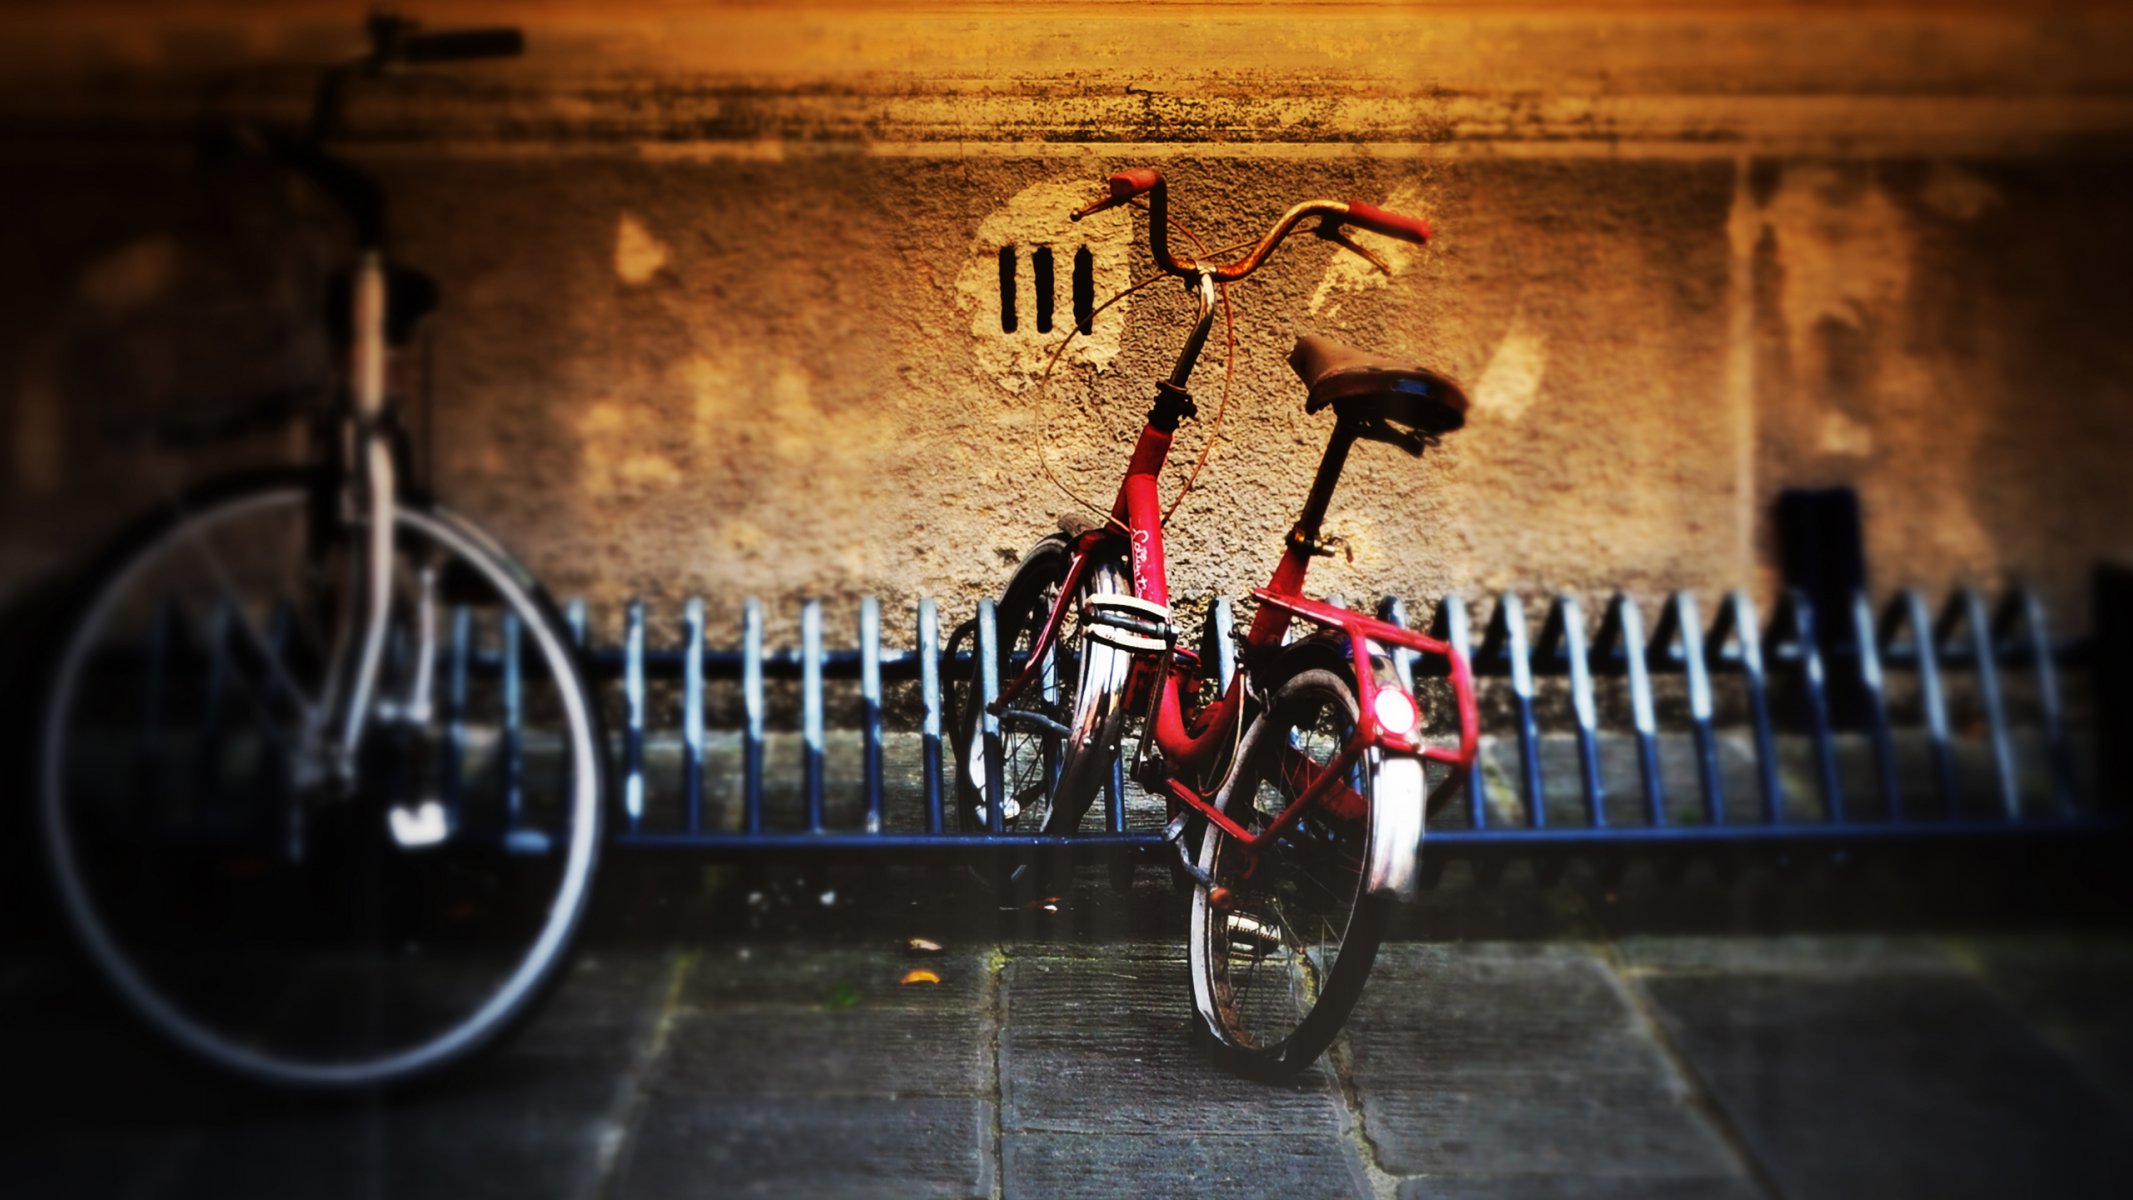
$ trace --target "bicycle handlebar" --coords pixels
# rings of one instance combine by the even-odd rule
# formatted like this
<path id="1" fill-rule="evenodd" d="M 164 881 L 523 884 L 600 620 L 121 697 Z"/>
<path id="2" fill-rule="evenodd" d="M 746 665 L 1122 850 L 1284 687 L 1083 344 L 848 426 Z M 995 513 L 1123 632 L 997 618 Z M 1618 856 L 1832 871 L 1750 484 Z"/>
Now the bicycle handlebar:
<path id="1" fill-rule="evenodd" d="M 1145 193 L 1149 198 L 1150 215 L 1149 242 L 1158 266 L 1168 274 L 1185 278 L 1207 273 L 1216 283 L 1237 282 L 1259 268 L 1300 221 L 1316 216 L 1321 223 L 1311 232 L 1374 258 L 1346 238 L 1340 227 L 1348 225 L 1416 244 L 1426 244 L 1432 233 L 1427 221 L 1395 213 L 1361 201 L 1308 200 L 1291 207 L 1244 257 L 1226 265 L 1209 266 L 1176 257 L 1168 246 L 1167 185 L 1158 168 L 1142 167 L 1115 172 L 1108 179 L 1111 194 L 1069 214 L 1076 221 L 1100 211 L 1122 205 Z"/>
<path id="2" fill-rule="evenodd" d="M 393 64 L 422 64 L 517 56 L 525 50 L 524 34 L 517 28 L 499 27 L 419 33 L 417 22 L 386 12 L 378 12 L 364 23 L 370 44 L 368 53 L 325 69 L 316 87 L 309 120 L 301 128 L 285 128 L 262 122 L 236 125 L 245 135 L 241 140 L 256 144 L 270 160 L 312 180 L 348 215 L 362 245 L 380 245 L 384 234 L 384 200 L 381 188 L 363 171 L 325 151 L 324 144 L 337 135 L 345 81 L 353 75 L 374 76 Z"/>
<path id="3" fill-rule="evenodd" d="M 517 56 L 524 52 L 524 34 L 516 28 L 501 27 L 407 36 L 398 41 L 396 58 L 407 63 L 427 63 Z"/>

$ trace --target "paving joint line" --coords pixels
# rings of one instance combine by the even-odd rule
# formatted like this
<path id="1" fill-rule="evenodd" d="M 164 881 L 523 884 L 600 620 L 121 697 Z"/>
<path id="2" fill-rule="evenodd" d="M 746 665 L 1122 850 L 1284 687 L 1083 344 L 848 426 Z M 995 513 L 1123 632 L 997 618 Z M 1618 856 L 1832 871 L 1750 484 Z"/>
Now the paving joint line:
<path id="1" fill-rule="evenodd" d="M 1704 1118 L 1758 1193 L 1770 1200 L 1781 1200 L 1785 1193 L 1766 1163 L 1756 1154 L 1745 1135 L 1717 1099 L 1708 1082 L 1684 1052 L 1669 1038 L 1639 977 L 1633 973 L 1612 939 L 1599 941 L 1594 948 L 1611 982 L 1630 1008 L 1642 1031 L 1683 1085 L 1693 1108 Z"/>
<path id="2" fill-rule="evenodd" d="M 1348 1140 L 1357 1152 L 1364 1176 L 1374 1200 L 1396 1200 L 1400 1178 L 1385 1169 L 1380 1160 L 1377 1145 L 1370 1137 L 1364 1124 L 1361 1097 L 1353 1076 L 1353 1053 L 1348 1032 L 1343 1031 L 1327 1054 L 1328 1063 L 1341 1098 L 1348 1124 Z"/>
<path id="3" fill-rule="evenodd" d="M 647 1085 L 653 1070 L 663 1055 L 679 1007 L 682 988 L 698 961 L 698 952 L 688 950 L 677 952 L 646 1045 L 627 1073 L 625 1090 L 610 1116 L 609 1127 L 600 1147 L 597 1196 L 605 1198 L 613 1194 L 617 1171 L 626 1158 L 625 1150 L 649 1100 Z"/>
<path id="4" fill-rule="evenodd" d="M 1005 970 L 1008 955 L 1004 946 L 996 943 L 987 959 L 987 1018 L 990 1024 L 990 1051 L 992 1118 L 990 1128 L 990 1151 L 993 1168 L 990 1194 L 993 1200 L 1003 1200 L 1006 1194 L 1004 1144 L 1004 1113 L 1007 1084 L 1004 1057 L 1006 1019 Z"/>

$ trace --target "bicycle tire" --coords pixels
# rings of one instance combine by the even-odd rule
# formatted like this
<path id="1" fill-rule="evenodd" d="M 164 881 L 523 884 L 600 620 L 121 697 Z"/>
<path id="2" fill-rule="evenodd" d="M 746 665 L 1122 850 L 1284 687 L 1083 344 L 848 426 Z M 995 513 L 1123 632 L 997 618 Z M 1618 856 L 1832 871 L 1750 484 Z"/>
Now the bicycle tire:
<path id="1" fill-rule="evenodd" d="M 1003 798 L 1015 811 L 1003 824 L 1058 836 L 1073 833 L 1101 788 L 1124 722 L 1121 694 L 1130 663 L 1124 651 L 1085 639 L 1078 624 L 1082 605 L 1088 596 L 1125 591 L 1125 575 L 1114 558 L 1092 560 L 1063 619 L 1052 649 L 1053 668 L 1017 701 L 1016 711 L 1002 719 Z M 996 666 L 1003 689 L 1016 677 L 1045 624 L 1070 568 L 1074 547 L 1062 534 L 1041 539 L 1016 569 L 996 606 Z M 957 771 L 955 793 L 960 829 L 975 833 L 990 829 L 984 777 L 979 676 L 982 669 L 974 654 L 970 670 L 962 678 L 955 703 Z M 1063 735 L 1042 722 L 1066 729 Z"/>
<path id="2" fill-rule="evenodd" d="M 1277 1079 L 1303 1070 L 1328 1048 L 1361 993 L 1399 896 L 1395 890 L 1370 887 L 1370 864 L 1387 853 L 1377 842 L 1412 826 L 1385 818 L 1385 803 L 1420 803 L 1403 770 L 1387 781 L 1383 756 L 1367 750 L 1352 781 L 1363 802 L 1360 813 L 1345 815 L 1320 807 L 1308 812 L 1254 865 L 1239 842 L 1205 822 L 1196 865 L 1230 895 L 1226 908 L 1212 903 L 1208 886 L 1192 887 L 1187 939 L 1197 1028 L 1223 1066 L 1243 1074 Z M 1246 828 L 1264 828 L 1298 792 L 1279 772 L 1280 756 L 1292 748 L 1321 764 L 1337 753 L 1359 712 L 1352 669 L 1341 645 L 1316 637 L 1286 647 L 1267 672 L 1267 704 L 1247 728 L 1226 814 Z"/>
<path id="3" fill-rule="evenodd" d="M 283 725 L 333 653 L 302 627 L 304 609 L 331 610 L 330 572 L 304 563 L 293 596 L 279 594 L 273 549 L 251 550 L 260 530 L 315 546 L 331 485 L 321 471 L 285 470 L 231 478 L 197 490 L 136 526 L 93 575 L 51 675 L 39 748 L 38 808 L 48 871 L 67 924 L 91 965 L 129 1011 L 194 1060 L 258 1084 L 337 1090 L 400 1084 L 459 1063 L 492 1046 L 535 1012 L 563 973 L 597 873 L 607 769 L 598 713 L 560 616 L 527 573 L 471 524 L 416 499 L 401 501 L 394 536 L 396 582 L 420 564 L 433 586 L 457 590 L 450 721 L 417 718 L 416 687 L 433 685 L 443 642 L 409 626 L 439 606 L 403 607 L 396 583 L 393 662 L 381 680 L 352 789 L 330 804 L 300 782 L 303 749 Z M 185 617 L 187 572 L 213 577 L 206 653 L 151 641 L 148 675 L 126 656 L 144 611 L 155 631 Z M 99 779 L 97 757 L 119 745 L 111 716 L 151 714 L 155 752 L 187 766 Z M 180 710 L 191 724 L 175 735 L 163 723 L 162 692 L 172 681 L 218 683 L 217 701 Z M 241 692 L 251 721 L 234 733 L 204 717 Z M 479 725 L 470 703 L 495 700 L 509 716 Z M 271 638 L 259 637 L 254 605 L 271 591 Z M 396 805 L 390 794 L 435 785 L 437 799 Z M 154 697 L 130 700 L 128 689 L 154 678 Z M 194 929 L 191 918 L 207 913 L 231 920 Z M 421 826 L 434 802 L 443 833 Z M 494 621 L 494 664 L 480 645 Z"/>

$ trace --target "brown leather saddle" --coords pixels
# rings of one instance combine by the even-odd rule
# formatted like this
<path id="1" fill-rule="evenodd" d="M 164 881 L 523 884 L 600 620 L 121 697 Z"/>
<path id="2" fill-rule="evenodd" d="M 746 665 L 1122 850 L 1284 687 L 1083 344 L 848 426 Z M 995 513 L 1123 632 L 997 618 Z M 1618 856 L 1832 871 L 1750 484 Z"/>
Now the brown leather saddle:
<path id="1" fill-rule="evenodd" d="M 1356 421 L 1366 427 L 1387 425 L 1420 434 L 1427 439 L 1462 428 L 1470 401 L 1458 384 L 1435 372 L 1420 367 L 1387 365 L 1377 354 L 1316 335 L 1300 337 L 1287 360 L 1309 390 L 1305 411 L 1314 413 L 1331 404 L 1341 419 Z"/>

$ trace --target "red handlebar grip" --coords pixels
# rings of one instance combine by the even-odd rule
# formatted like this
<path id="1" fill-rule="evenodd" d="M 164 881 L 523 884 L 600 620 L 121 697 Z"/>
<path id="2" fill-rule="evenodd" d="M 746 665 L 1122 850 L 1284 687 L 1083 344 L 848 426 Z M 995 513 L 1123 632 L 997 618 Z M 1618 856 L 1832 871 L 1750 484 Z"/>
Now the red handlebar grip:
<path id="1" fill-rule="evenodd" d="M 1148 192 L 1161 182 L 1161 175 L 1158 169 L 1150 167 L 1126 169 L 1112 174 L 1108 179 L 1112 202 L 1120 202 Z"/>
<path id="2" fill-rule="evenodd" d="M 1419 244 L 1425 244 L 1431 236 L 1431 228 L 1427 221 L 1398 214 L 1358 200 L 1349 200 L 1347 213 L 1343 221 L 1382 235 Z"/>

